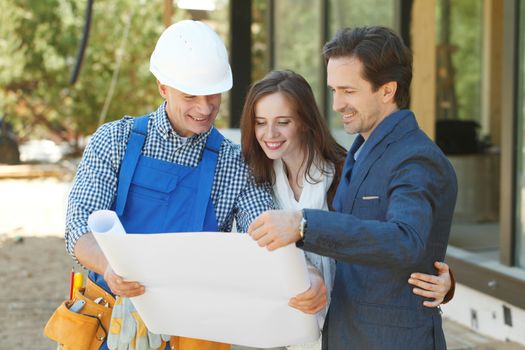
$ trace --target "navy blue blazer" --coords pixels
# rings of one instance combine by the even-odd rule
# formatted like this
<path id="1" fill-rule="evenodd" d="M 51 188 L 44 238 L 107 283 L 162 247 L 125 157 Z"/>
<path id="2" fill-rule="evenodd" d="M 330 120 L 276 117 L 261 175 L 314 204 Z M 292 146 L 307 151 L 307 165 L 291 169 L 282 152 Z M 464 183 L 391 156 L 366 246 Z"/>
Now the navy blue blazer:
<path id="1" fill-rule="evenodd" d="M 304 239 L 298 244 L 302 249 L 335 258 L 337 262 L 336 274 L 331 303 L 323 332 L 323 349 L 336 350 L 363 349 L 446 349 L 439 308 L 424 308 L 423 298 L 412 293 L 408 280 L 413 271 L 435 274 L 434 261 L 444 261 L 457 192 L 457 181 L 451 164 L 435 143 L 421 131 L 411 111 L 401 110 L 390 115 L 379 124 L 362 147 L 358 158 L 354 165 L 352 151 L 348 156 L 333 204 L 337 212 L 308 209 L 303 212 L 308 223 Z M 359 135 L 355 142 L 363 141 Z"/>

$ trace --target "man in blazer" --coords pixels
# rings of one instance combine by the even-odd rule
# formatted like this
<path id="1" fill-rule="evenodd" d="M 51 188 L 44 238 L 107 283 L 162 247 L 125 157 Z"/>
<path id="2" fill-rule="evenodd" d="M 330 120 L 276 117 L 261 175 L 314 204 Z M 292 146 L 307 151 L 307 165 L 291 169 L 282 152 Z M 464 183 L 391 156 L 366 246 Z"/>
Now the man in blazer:
<path id="1" fill-rule="evenodd" d="M 342 29 L 324 47 L 323 52 L 327 65 L 327 82 L 333 93 L 333 109 L 340 114 L 346 132 L 358 135 L 348 154 L 333 205 L 336 212 L 306 209 L 302 211 L 271 211 L 263 213 L 250 226 L 249 233 L 261 245 L 273 250 L 294 242 L 302 249 L 335 258 L 337 266 L 331 304 L 323 332 L 323 349 L 446 349 L 439 309 L 423 307 L 424 298 L 413 294 L 407 281 L 412 270 L 434 274 L 433 261 L 444 259 L 457 192 L 457 181 L 451 164 L 437 146 L 419 128 L 413 113 L 407 109 L 412 72 L 412 57 L 410 51 L 392 30 L 382 27 L 363 27 Z"/>

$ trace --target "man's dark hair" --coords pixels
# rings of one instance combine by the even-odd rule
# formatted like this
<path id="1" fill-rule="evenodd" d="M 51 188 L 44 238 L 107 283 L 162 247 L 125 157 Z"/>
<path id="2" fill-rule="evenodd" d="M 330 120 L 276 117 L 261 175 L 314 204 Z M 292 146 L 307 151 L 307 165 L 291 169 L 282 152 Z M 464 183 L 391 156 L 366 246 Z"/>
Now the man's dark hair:
<path id="1" fill-rule="evenodd" d="M 412 78 L 412 53 L 404 43 L 400 37 L 389 28 L 378 26 L 370 27 L 343 28 L 337 32 L 333 39 L 326 43 L 323 48 L 323 55 L 326 62 L 331 58 L 338 58 L 347 56 L 359 59 L 363 65 L 363 78 L 372 84 L 373 91 L 377 91 L 383 84 L 393 81 L 397 82 L 397 90 L 394 99 L 399 108 L 407 108 L 409 103 L 410 91 L 410 86 Z"/>

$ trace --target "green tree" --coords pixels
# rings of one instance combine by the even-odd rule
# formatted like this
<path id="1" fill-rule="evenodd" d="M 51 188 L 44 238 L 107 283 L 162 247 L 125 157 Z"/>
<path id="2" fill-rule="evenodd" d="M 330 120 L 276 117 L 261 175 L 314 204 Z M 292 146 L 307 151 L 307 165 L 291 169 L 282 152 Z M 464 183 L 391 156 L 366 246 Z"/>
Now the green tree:
<path id="1" fill-rule="evenodd" d="M 77 49 L 82 35 L 86 0 L 0 0 L 2 11 L 0 19 L 0 99 L 0 110 L 13 125 L 21 138 L 40 137 L 49 137 L 74 143 L 80 136 L 90 134 L 97 128 L 102 110 L 119 55 L 123 55 L 114 95 L 109 106 L 107 120 L 118 119 L 125 114 L 138 115 L 146 113 L 162 101 L 156 89 L 155 80 L 148 68 L 150 55 L 157 39 L 163 29 L 161 5 L 154 1 L 118 0 L 100 0 L 94 2 L 90 36 L 78 81 L 73 86 L 69 85 L 70 74 L 76 59 Z M 189 17 L 184 10 L 176 10 L 173 21 Z M 128 23 L 129 31 L 124 49 L 120 50 Z"/>

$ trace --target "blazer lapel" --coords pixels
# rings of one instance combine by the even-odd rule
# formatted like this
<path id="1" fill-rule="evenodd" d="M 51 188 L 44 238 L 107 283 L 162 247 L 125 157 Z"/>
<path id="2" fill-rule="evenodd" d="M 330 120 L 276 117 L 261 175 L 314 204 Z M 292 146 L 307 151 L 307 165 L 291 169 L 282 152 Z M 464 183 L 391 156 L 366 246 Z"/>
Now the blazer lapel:
<path id="1" fill-rule="evenodd" d="M 344 211 L 343 208 L 345 201 L 347 191 L 349 187 L 352 172 L 355 162 L 354 158 L 356 151 L 360 148 L 364 141 L 364 139 L 361 135 L 357 135 L 346 157 L 339 184 L 336 193 L 332 202 L 333 208 L 337 211 Z"/>
<path id="2" fill-rule="evenodd" d="M 359 189 L 369 171 L 371 167 L 384 152 L 390 143 L 391 142 L 387 142 L 389 138 L 385 138 L 378 144 L 369 152 L 365 156 L 365 157 L 360 164 L 354 166 L 353 172 L 347 194 L 346 204 L 350 206 L 345 208 L 345 212 L 352 212 L 356 197 Z"/>
<path id="3" fill-rule="evenodd" d="M 366 147 L 362 151 L 353 167 L 351 178 L 348 188 L 344 194 L 342 212 L 352 213 L 357 193 L 372 166 L 384 153 L 389 145 L 418 127 L 413 115 L 410 111 L 402 117 L 399 121 L 389 124 L 383 125 L 383 128 L 378 127 L 375 131 L 380 131 L 379 133 L 373 132 L 369 139 L 365 143 L 362 147 Z"/>

